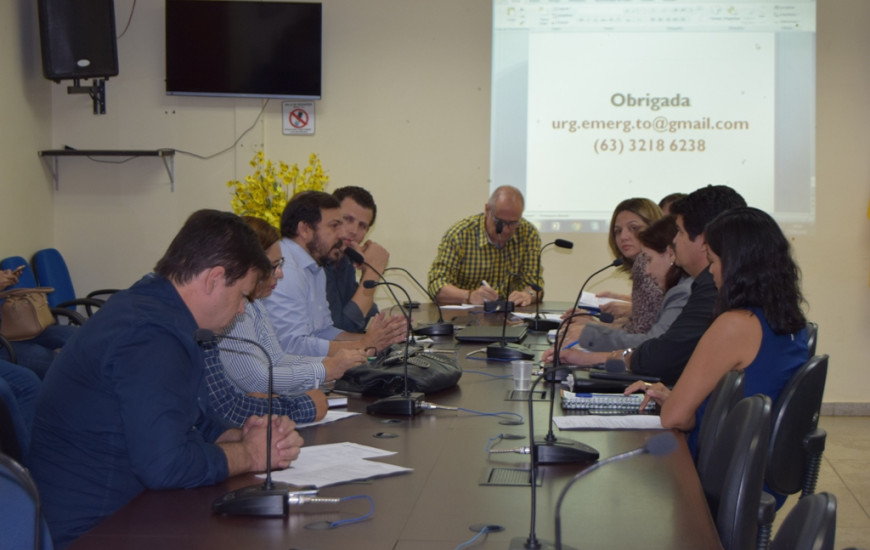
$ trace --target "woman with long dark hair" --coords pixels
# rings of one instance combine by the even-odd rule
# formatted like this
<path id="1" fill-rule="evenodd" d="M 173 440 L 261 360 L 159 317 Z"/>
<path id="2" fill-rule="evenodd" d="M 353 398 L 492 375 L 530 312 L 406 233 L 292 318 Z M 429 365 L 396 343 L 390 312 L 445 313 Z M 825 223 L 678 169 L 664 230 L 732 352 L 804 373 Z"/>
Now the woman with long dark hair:
<path id="1" fill-rule="evenodd" d="M 710 267 L 718 292 L 715 319 L 699 342 L 675 386 L 670 390 L 662 384 L 647 385 L 640 382 L 631 385 L 625 393 L 646 390 L 646 400 L 653 399 L 661 405 L 661 419 L 663 427 L 690 430 L 699 426 L 708 397 L 724 374 L 732 370 L 744 370 L 745 395 L 766 394 L 774 402 L 795 371 L 808 360 L 806 321 L 801 308 L 803 299 L 799 284 L 800 272 L 791 255 L 788 241 L 775 221 L 766 213 L 755 208 L 743 207 L 726 211 L 709 223 L 705 230 Z M 690 435 L 690 448 L 695 440 Z"/>

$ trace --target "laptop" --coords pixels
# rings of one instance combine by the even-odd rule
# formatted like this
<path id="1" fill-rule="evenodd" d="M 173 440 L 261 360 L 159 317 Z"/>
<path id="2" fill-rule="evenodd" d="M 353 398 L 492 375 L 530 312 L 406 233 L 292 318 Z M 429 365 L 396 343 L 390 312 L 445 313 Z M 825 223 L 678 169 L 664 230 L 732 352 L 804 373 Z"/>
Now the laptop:
<path id="1" fill-rule="evenodd" d="M 454 335 L 455 339 L 460 342 L 483 343 L 501 342 L 502 338 L 503 327 L 500 325 L 472 325 L 457 331 Z M 504 332 L 506 342 L 511 343 L 516 343 L 521 341 L 526 335 L 528 328 L 524 323 L 520 325 L 508 325 Z"/>

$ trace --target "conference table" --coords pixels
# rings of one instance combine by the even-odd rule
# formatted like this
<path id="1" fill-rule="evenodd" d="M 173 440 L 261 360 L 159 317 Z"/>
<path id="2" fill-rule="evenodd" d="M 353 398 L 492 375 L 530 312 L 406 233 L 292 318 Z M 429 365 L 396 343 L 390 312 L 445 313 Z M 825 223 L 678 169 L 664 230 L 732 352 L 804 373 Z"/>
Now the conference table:
<path id="1" fill-rule="evenodd" d="M 262 482 L 253 475 L 236 476 L 218 485 L 184 490 L 146 491 L 74 543 L 71 549 L 209 549 L 268 548 L 272 549 L 440 550 L 454 548 L 475 536 L 472 526 L 491 525 L 504 529 L 481 536 L 471 548 L 511 548 L 511 541 L 526 539 L 531 531 L 531 486 L 528 480 L 529 454 L 487 454 L 488 440 L 501 434 L 523 436 L 518 440 L 500 440 L 492 449 L 509 449 L 528 445 L 529 425 L 506 425 L 504 416 L 486 416 L 455 410 L 428 410 L 414 417 L 378 417 L 364 413 L 372 397 L 349 397 L 347 411 L 363 413 L 337 422 L 300 428 L 306 446 L 350 441 L 396 453 L 376 460 L 413 468 L 412 472 L 319 489 L 319 497 L 371 496 L 375 511 L 368 520 L 328 529 L 317 528 L 325 523 L 361 516 L 370 510 L 366 500 L 349 500 L 334 504 L 311 503 L 292 508 L 286 518 L 229 517 L 212 514 L 211 503 L 231 490 Z M 574 484 L 562 504 L 562 541 L 566 547 L 596 549 L 691 549 L 722 548 L 684 438 L 678 434 L 678 450 L 666 456 L 641 455 L 603 466 Z M 456 387 L 426 396 L 427 402 L 488 413 L 513 412 L 528 420 L 528 402 L 514 399 L 510 363 L 485 360 L 481 344 L 459 344 L 450 336 L 434 338 L 433 349 L 454 350 L 465 372 Z M 539 465 L 534 534 L 541 543 L 553 543 L 555 502 L 566 483 L 589 464 Z M 586 443 L 598 450 L 602 459 L 640 447 L 656 430 L 618 430 L 556 431 L 556 436 Z M 485 314 L 478 310 L 445 310 L 443 315 L 459 328 L 469 324 L 499 324 L 502 314 Z M 545 400 L 534 400 L 535 437 L 546 434 L 549 403 Z M 545 334 L 529 333 L 523 342 L 539 356 L 548 346 Z M 438 318 L 430 303 L 412 311 L 415 323 L 424 323 Z M 564 304 L 544 303 L 544 310 L 564 311 Z M 511 480 L 502 485 L 486 484 L 494 477 Z"/>

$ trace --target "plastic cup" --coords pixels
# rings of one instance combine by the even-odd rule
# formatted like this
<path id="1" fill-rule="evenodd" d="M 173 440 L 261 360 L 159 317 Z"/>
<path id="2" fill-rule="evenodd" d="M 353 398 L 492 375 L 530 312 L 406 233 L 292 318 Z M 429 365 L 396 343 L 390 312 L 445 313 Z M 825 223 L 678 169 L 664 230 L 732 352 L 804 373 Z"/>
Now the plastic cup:
<path id="1" fill-rule="evenodd" d="M 531 386 L 531 375 L 534 365 L 533 361 L 520 360 L 511 362 L 512 368 L 512 372 L 514 383 L 514 390 L 528 391 Z"/>

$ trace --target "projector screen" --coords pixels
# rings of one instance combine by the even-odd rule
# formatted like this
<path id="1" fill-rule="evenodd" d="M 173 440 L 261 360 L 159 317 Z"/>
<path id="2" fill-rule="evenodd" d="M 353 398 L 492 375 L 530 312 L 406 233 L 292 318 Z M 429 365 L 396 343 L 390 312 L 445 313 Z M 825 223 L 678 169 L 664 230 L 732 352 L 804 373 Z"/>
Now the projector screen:
<path id="1" fill-rule="evenodd" d="M 494 0 L 491 136 L 491 188 L 507 184 L 523 189 L 526 199 L 525 217 L 545 232 L 606 232 L 613 208 L 624 198 L 645 196 L 656 202 L 672 192 L 688 192 L 708 184 L 726 184 L 738 190 L 749 204 L 768 211 L 793 232 L 804 230 L 814 222 L 815 174 L 815 0 L 770 3 L 764 0 L 729 2 L 622 0 Z"/>

